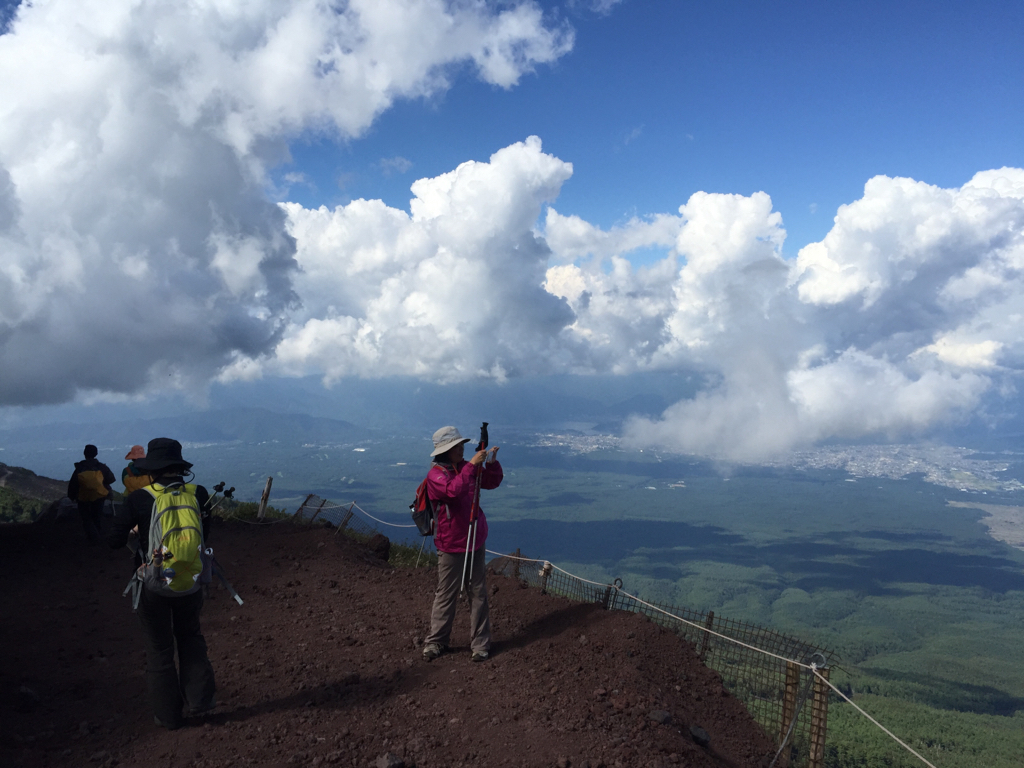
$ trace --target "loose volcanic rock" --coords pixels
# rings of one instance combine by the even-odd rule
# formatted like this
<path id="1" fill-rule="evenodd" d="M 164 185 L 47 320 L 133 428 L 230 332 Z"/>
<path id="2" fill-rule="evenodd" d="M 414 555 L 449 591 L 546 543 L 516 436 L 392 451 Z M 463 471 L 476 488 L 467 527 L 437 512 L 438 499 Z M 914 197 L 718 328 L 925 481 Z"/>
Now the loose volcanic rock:
<path id="1" fill-rule="evenodd" d="M 385 561 L 389 560 L 391 544 L 389 538 L 379 533 L 373 535 L 367 543 L 367 548 L 377 556 L 381 560 Z"/>
<path id="2" fill-rule="evenodd" d="M 690 731 L 692 737 L 695 743 L 702 747 L 708 747 L 710 743 L 710 736 L 704 729 L 697 726 L 691 726 Z"/>

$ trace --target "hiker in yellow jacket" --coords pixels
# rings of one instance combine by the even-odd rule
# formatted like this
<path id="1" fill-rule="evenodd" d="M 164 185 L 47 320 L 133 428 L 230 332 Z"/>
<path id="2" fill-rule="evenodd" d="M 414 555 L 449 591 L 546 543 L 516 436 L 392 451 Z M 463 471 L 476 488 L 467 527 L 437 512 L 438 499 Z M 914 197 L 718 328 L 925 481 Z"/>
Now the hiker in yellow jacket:
<path id="1" fill-rule="evenodd" d="M 84 461 L 75 463 L 75 471 L 69 482 L 67 494 L 70 499 L 77 502 L 85 534 L 90 544 L 97 545 L 100 539 L 101 517 L 104 503 L 111 493 L 111 486 L 116 480 L 111 470 L 97 459 L 98 451 L 97 446 L 89 444 L 84 447 Z"/>

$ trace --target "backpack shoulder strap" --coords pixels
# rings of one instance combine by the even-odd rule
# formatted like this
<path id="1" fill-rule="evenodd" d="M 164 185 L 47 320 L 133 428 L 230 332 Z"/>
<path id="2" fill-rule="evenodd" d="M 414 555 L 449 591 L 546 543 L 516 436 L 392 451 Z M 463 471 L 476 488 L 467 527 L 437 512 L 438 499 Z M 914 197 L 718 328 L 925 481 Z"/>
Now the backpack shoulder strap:
<path id="1" fill-rule="evenodd" d="M 149 485 L 143 487 L 155 500 L 164 493 L 185 485 L 180 482 L 173 482 L 166 485 L 158 483 L 155 480 Z"/>
<path id="2" fill-rule="evenodd" d="M 449 473 L 449 469 L 454 469 L 448 465 L 433 462 L 431 468 L 428 472 L 428 476 L 424 480 L 425 487 L 424 491 L 433 512 L 436 514 L 439 507 L 444 506 L 448 519 L 451 519 L 451 513 L 447 506 L 446 502 L 442 499 L 436 499 L 429 495 L 429 475 L 431 471 L 436 468 L 441 470 L 447 479 Z"/>
<path id="3" fill-rule="evenodd" d="M 153 551 L 159 543 L 159 539 L 154 540 L 157 517 L 157 506 L 159 498 L 165 491 L 165 486 L 160 486 L 156 482 L 144 488 L 153 498 L 153 503 L 151 509 L 151 516 L 149 526 L 149 538 L 148 547 L 144 553 L 143 561 L 147 564 L 152 564 Z"/>

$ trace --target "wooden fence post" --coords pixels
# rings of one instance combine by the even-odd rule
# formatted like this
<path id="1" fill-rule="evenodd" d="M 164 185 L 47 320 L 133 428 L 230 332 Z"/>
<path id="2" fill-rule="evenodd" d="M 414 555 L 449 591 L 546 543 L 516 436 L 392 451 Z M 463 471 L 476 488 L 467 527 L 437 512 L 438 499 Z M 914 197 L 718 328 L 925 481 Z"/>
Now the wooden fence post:
<path id="1" fill-rule="evenodd" d="M 703 663 L 707 650 L 710 644 L 710 635 L 708 632 L 704 632 L 699 639 L 698 646 L 698 656 Z M 705 622 L 705 629 L 712 630 L 714 621 L 714 611 L 708 611 Z"/>
<path id="2" fill-rule="evenodd" d="M 792 662 L 786 662 L 785 689 L 782 704 L 782 712 L 779 735 L 779 743 L 781 744 L 788 734 L 791 723 L 796 713 L 796 704 L 800 681 L 800 667 Z M 786 746 L 781 756 L 784 762 L 789 761 L 792 745 L 791 740 Z"/>
<path id="3" fill-rule="evenodd" d="M 268 502 L 273 479 L 272 476 L 268 477 L 266 485 L 262 495 L 258 510 L 257 518 L 260 520 L 264 519 L 266 509 Z"/>
<path id="4" fill-rule="evenodd" d="M 808 759 L 808 768 L 823 768 L 824 750 L 827 727 L 828 700 L 830 689 L 826 682 L 829 676 L 829 669 L 825 667 L 817 670 L 821 677 L 815 676 L 814 681 L 810 739 L 810 747 Z"/>

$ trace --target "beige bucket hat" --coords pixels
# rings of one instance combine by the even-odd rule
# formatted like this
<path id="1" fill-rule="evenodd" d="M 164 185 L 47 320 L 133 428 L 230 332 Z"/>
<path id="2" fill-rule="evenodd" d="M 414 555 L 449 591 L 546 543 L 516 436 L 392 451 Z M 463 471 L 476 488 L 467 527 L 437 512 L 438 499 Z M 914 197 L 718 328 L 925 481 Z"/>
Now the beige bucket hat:
<path id="1" fill-rule="evenodd" d="M 437 430 L 433 435 L 433 439 L 434 449 L 430 455 L 432 458 L 446 452 L 458 444 L 469 442 L 471 438 L 463 438 L 457 429 L 452 426 L 446 426 Z"/>

